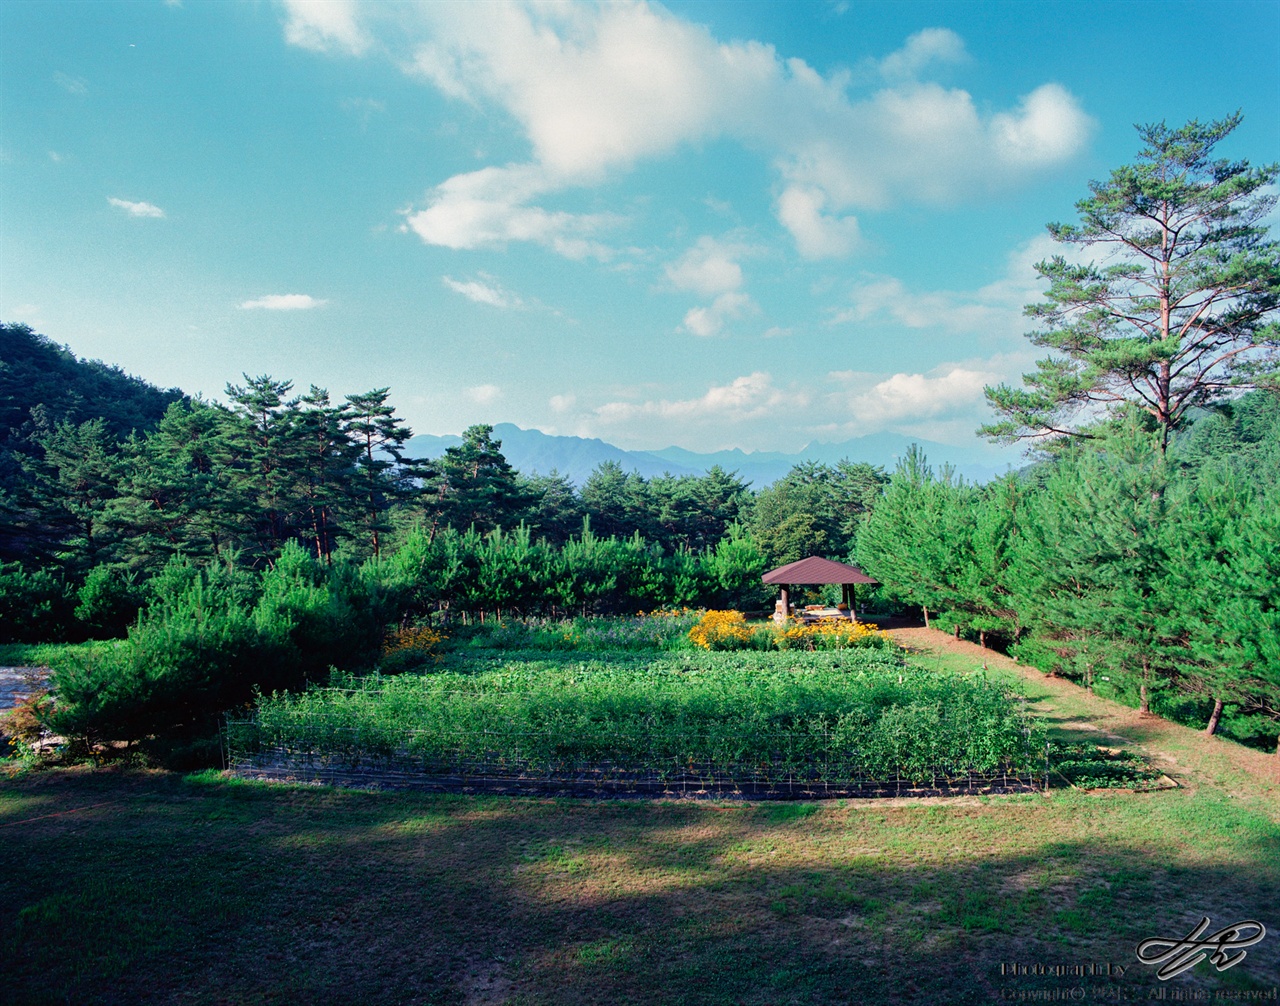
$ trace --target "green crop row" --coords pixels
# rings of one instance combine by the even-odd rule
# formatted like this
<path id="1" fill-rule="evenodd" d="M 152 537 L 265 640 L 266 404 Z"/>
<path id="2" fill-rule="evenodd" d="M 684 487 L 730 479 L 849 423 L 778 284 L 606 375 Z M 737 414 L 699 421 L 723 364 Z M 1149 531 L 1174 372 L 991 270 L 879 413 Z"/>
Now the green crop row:
<path id="1" fill-rule="evenodd" d="M 682 653 L 643 661 L 555 660 L 495 661 L 476 671 L 352 680 L 350 688 L 316 688 L 301 694 L 264 696 L 254 721 L 231 729 L 232 754 L 240 759 L 262 749 L 279 749 L 353 763 L 380 758 L 411 759 L 436 771 L 451 765 L 484 764 L 550 774 L 599 765 L 618 771 L 672 773 L 693 765 L 718 767 L 718 771 L 774 777 L 789 775 L 833 781 L 905 778 L 917 781 L 976 773 L 1038 771 L 1043 765 L 1043 741 L 1016 697 L 984 677 L 940 677 L 902 665 L 897 656 L 880 650 L 827 653 Z"/>

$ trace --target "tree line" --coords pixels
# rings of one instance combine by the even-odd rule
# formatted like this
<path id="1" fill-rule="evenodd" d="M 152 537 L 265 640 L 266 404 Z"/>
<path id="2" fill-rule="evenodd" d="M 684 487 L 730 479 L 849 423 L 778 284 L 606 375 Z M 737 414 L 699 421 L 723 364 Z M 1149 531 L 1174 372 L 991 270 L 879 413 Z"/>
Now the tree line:
<path id="1" fill-rule="evenodd" d="M 406 457 L 411 430 L 395 412 L 386 387 L 334 400 L 320 387 L 295 395 L 289 382 L 262 375 L 227 387 L 225 404 L 156 389 L 102 365 L 81 363 L 24 325 L 0 325 L 0 395 L 11 424 L 0 436 L 0 505 L 6 518 L 0 542 L 0 637 L 34 640 L 121 633 L 148 597 L 146 584 L 176 556 L 200 563 L 231 562 L 255 571 L 269 567 L 291 543 L 325 565 L 385 558 L 427 542 L 454 565 L 448 593 L 455 612 L 575 610 L 598 613 L 700 603 L 756 607 L 764 603 L 758 584 L 739 574 L 731 590 L 724 556 L 750 554 L 752 575 L 811 553 L 847 555 L 857 528 L 888 476 L 878 467 L 860 463 L 801 464 L 773 485 L 755 492 L 735 474 L 716 466 L 703 475 L 644 477 L 613 462 L 600 465 L 579 488 L 558 474 L 519 473 L 506 461 L 489 425 L 473 426 L 438 459 Z M 564 570 L 608 554 L 619 570 L 612 587 L 566 587 Z M 24 378 L 23 361 L 42 356 L 66 370 L 60 394 Z M 537 566 L 536 589 L 512 591 L 517 580 L 491 574 L 514 548 L 513 570 Z M 483 569 L 482 587 L 467 585 L 466 574 Z M 134 427 L 125 427 L 129 409 L 141 403 Z"/>
<path id="2" fill-rule="evenodd" d="M 861 529 L 855 551 L 858 562 L 904 603 L 919 605 L 932 625 L 1004 649 L 1042 670 L 1074 677 L 1087 687 L 1150 710 L 1207 723 L 1211 733 L 1223 722 L 1238 739 L 1269 744 L 1280 727 L 1280 396 L 1258 390 L 1220 412 L 1204 416 L 1165 451 L 1160 434 L 1133 423 L 1088 443 L 1062 449 L 1057 459 L 983 486 L 968 484 L 946 470 L 936 472 L 914 452 L 900 466 Z"/>

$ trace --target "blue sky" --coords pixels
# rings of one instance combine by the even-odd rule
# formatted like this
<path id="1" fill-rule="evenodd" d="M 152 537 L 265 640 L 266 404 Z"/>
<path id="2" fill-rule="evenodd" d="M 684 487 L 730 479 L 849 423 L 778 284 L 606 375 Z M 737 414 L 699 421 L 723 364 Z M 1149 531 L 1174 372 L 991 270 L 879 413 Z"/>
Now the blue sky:
<path id="1" fill-rule="evenodd" d="M 245 371 L 323 386 L 338 396 L 384 386 L 417 433 L 458 432 L 471 422 L 507 422 L 639 448 L 784 450 L 886 430 L 967 446 L 986 415 L 982 384 L 1016 379 L 1035 359 L 1020 308 L 1037 295 L 1033 263 L 1054 251 L 1043 225 L 1067 219 L 1089 183 L 1137 153 L 1133 123 L 1246 114 L 1222 152 L 1260 164 L 1280 159 L 1280 3 L 922 3 L 416 4 L 341 2 L 10 3 L 0 4 L 0 315 L 153 381 L 216 397 Z"/>

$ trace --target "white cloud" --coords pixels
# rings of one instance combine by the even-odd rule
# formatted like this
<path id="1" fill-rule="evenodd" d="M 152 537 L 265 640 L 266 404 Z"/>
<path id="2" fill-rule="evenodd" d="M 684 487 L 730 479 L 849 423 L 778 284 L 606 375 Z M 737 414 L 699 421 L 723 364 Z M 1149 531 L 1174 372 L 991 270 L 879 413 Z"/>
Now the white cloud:
<path id="1" fill-rule="evenodd" d="M 352 0 L 284 0 L 287 17 L 284 28 L 286 40 L 291 44 L 321 52 L 339 50 L 354 55 L 361 55 L 370 47 L 370 40 L 358 24 L 358 5 Z"/>
<path id="2" fill-rule="evenodd" d="M 548 401 L 549 406 L 555 413 L 564 413 L 570 411 L 576 403 L 576 396 L 572 393 L 553 395 Z"/>
<path id="3" fill-rule="evenodd" d="M 765 154 L 780 178 L 777 215 L 803 255 L 814 258 L 847 255 L 860 245 L 856 211 L 879 209 L 901 202 L 948 203 L 1008 187 L 1081 151 L 1093 125 L 1071 94 L 1053 83 L 1034 89 L 1012 109 L 986 111 L 966 91 L 917 80 L 929 66 L 965 60 L 963 40 L 945 28 L 920 31 L 878 65 L 886 84 L 870 94 L 853 94 L 847 73 L 824 77 L 799 59 L 783 59 L 772 46 L 753 41 L 718 42 L 708 30 L 642 1 L 591 6 L 556 3 L 427 4 L 393 11 L 378 3 L 314 4 L 287 0 L 289 41 L 310 48 L 362 53 L 376 48 L 446 94 L 482 107 L 495 106 L 512 117 L 532 147 L 532 161 L 458 175 L 434 187 L 407 225 L 426 242 L 452 248 L 479 248 L 515 241 L 535 241 L 568 256 L 605 255 L 598 235 L 609 219 L 544 208 L 536 203 L 564 189 L 597 184 L 643 159 L 666 156 L 682 145 L 728 137 Z"/>
<path id="4" fill-rule="evenodd" d="M 1034 264 L 1064 250 L 1049 237 L 1043 234 L 1019 246 L 1008 255 L 1003 277 L 974 290 L 923 290 L 910 288 L 899 278 L 888 276 L 869 276 L 856 283 L 850 294 L 851 306 L 834 311 L 830 324 L 891 324 L 914 330 L 928 330 L 957 335 L 978 335 L 989 341 L 1011 341 L 1020 345 L 1029 323 L 1023 314 L 1025 305 L 1042 299 L 1045 284 L 1034 270 Z"/>
<path id="5" fill-rule="evenodd" d="M 458 281 L 446 275 L 441 278 L 444 285 L 474 302 L 505 309 L 518 309 L 524 307 L 523 302 L 519 296 L 503 289 L 492 282 L 492 278 L 481 274 L 485 280 Z"/>
<path id="6" fill-rule="evenodd" d="M 782 390 L 776 387 L 768 373 L 759 371 L 737 378 L 726 385 L 712 387 L 703 395 L 697 398 L 681 400 L 651 400 L 638 403 L 620 401 L 610 402 L 594 409 L 594 417 L 605 423 L 625 422 L 644 417 L 654 417 L 671 420 L 722 419 L 741 421 L 761 418 L 808 404 L 808 397 L 802 392 Z"/>
<path id="7" fill-rule="evenodd" d="M 490 167 L 451 178 L 435 188 L 429 196 L 427 208 L 407 213 L 406 226 L 429 244 L 456 249 L 498 248 L 512 241 L 530 241 L 548 246 L 568 258 L 608 257 L 609 251 L 592 236 L 613 224 L 615 219 L 603 214 L 587 215 L 548 211 L 526 203 L 551 189 L 543 172 L 532 166 L 510 166 L 503 168 Z"/>
<path id="8" fill-rule="evenodd" d="M 1047 167 L 1065 160 L 1086 143 L 1091 127 L 1090 120 L 1083 118 L 1073 96 L 1060 85 L 1047 83 L 1023 97 L 1016 112 L 996 114 L 992 119 L 991 132 L 998 158 L 1010 166 Z"/>
<path id="9" fill-rule="evenodd" d="M 345 98 L 340 103 L 340 107 L 343 111 L 351 113 L 357 116 L 361 122 L 362 126 L 367 127 L 374 116 L 386 113 L 385 101 L 369 98 Z"/>
<path id="10" fill-rule="evenodd" d="M 976 447 L 973 430 L 989 418 L 983 387 L 1005 379 L 1028 362 L 1003 353 L 987 358 L 949 362 L 924 373 L 835 372 L 797 384 L 780 386 L 768 372 L 756 371 L 689 397 L 646 395 L 639 391 L 595 406 L 578 407 L 572 396 L 559 396 L 550 403 L 557 413 L 573 413 L 565 431 L 581 436 L 600 436 L 620 445 L 649 450 L 662 440 L 704 450 L 749 444 L 766 449 L 794 450 L 814 439 L 833 441 L 888 430 L 936 441 Z"/>
<path id="11" fill-rule="evenodd" d="M 83 78 L 72 76 L 61 71 L 56 71 L 52 78 L 57 85 L 70 94 L 83 95 L 87 93 L 88 89 L 87 81 Z"/>
<path id="12" fill-rule="evenodd" d="M 691 291 L 713 299 L 711 304 L 689 309 L 683 320 L 683 328 L 695 335 L 705 337 L 720 333 L 727 321 L 755 312 L 757 308 L 750 296 L 740 291 L 743 281 L 742 270 L 736 259 L 753 252 L 751 248 L 734 242 L 723 242 L 709 236 L 704 236 L 680 258 L 665 267 L 666 278 L 676 289 Z"/>
<path id="13" fill-rule="evenodd" d="M 985 385 L 996 383 L 1002 375 L 957 367 L 936 375 L 897 373 L 879 382 L 864 392 L 854 394 L 848 401 L 849 412 L 856 421 L 879 426 L 905 420 L 916 421 L 932 418 L 962 410 L 968 411 L 980 406 L 984 400 L 983 389 Z"/>
<path id="14" fill-rule="evenodd" d="M 665 267 L 666 276 L 677 289 L 693 291 L 708 297 L 739 289 L 744 281 L 740 265 L 734 260 L 743 251 L 738 246 L 722 244 L 710 236 L 704 236 L 677 261 Z"/>
<path id="15" fill-rule="evenodd" d="M 109 204 L 127 212 L 130 216 L 148 218 L 162 218 L 166 215 L 161 208 L 148 202 L 142 201 L 135 202 L 114 197 L 108 197 Z"/>
<path id="16" fill-rule="evenodd" d="M 467 395 L 473 401 L 481 405 L 491 405 L 502 397 L 502 390 L 495 384 L 482 384 L 466 388 Z"/>
<path id="17" fill-rule="evenodd" d="M 822 210 L 827 201 L 827 196 L 821 188 L 794 186 L 787 187 L 778 199 L 777 214 L 781 223 L 791 233 L 802 256 L 812 259 L 845 256 L 856 248 L 860 241 L 860 231 L 857 218 L 852 216 L 838 217 L 824 214 Z"/>
<path id="18" fill-rule="evenodd" d="M 878 65 L 879 72 L 888 80 L 895 81 L 915 79 L 925 69 L 934 63 L 955 64 L 967 62 L 969 58 L 962 38 L 953 31 L 943 28 L 928 28 L 910 36 L 902 48 L 881 60 Z"/>
<path id="19" fill-rule="evenodd" d="M 48 150 L 48 158 L 55 164 L 64 162 L 65 156 L 54 150 Z"/>
<path id="20" fill-rule="evenodd" d="M 696 336 L 707 337 L 720 333 L 727 321 L 742 317 L 757 310 L 755 303 L 746 293 L 730 292 L 719 295 L 709 306 L 694 308 L 687 312 L 683 320 L 683 327 Z"/>
<path id="21" fill-rule="evenodd" d="M 259 298 L 242 302 L 239 306 L 242 309 L 259 309 L 279 311 L 308 310 L 320 307 L 328 303 L 326 299 L 317 299 L 305 294 L 273 294 L 263 296 Z"/>

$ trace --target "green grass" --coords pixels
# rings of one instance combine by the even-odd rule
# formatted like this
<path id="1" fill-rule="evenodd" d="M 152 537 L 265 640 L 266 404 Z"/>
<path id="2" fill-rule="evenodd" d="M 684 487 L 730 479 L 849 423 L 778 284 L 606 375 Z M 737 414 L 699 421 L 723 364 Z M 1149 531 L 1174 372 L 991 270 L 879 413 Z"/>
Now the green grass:
<path id="1" fill-rule="evenodd" d="M 63 770 L 23 775 L 0 786 L 0 973 L 12 1002 L 639 1003 L 996 1002 L 1002 988 L 1046 991 L 1062 983 L 1047 977 L 1001 978 L 999 963 L 1112 962 L 1129 968 L 1123 980 L 1086 982 L 1142 1000 L 1159 983 L 1132 958 L 1138 939 L 1187 930 L 1203 912 L 1222 924 L 1262 914 L 1280 904 L 1280 849 L 1275 822 L 1257 808 L 1218 792 L 1103 793 L 911 802 L 840 801 L 803 805 L 572 801 L 382 794 L 232 782 L 213 773 L 187 778 L 162 773 Z M 1263 943 L 1226 974 L 1201 966 L 1179 988 L 1269 988 L 1280 980 L 1275 946 Z"/>
<path id="2" fill-rule="evenodd" d="M 40 643 L 36 644 L 14 643 L 0 644 L 0 666 L 13 667 L 51 667 L 68 655 L 96 653 L 111 649 L 122 641 L 116 640 L 103 640 L 78 643 Z"/>

